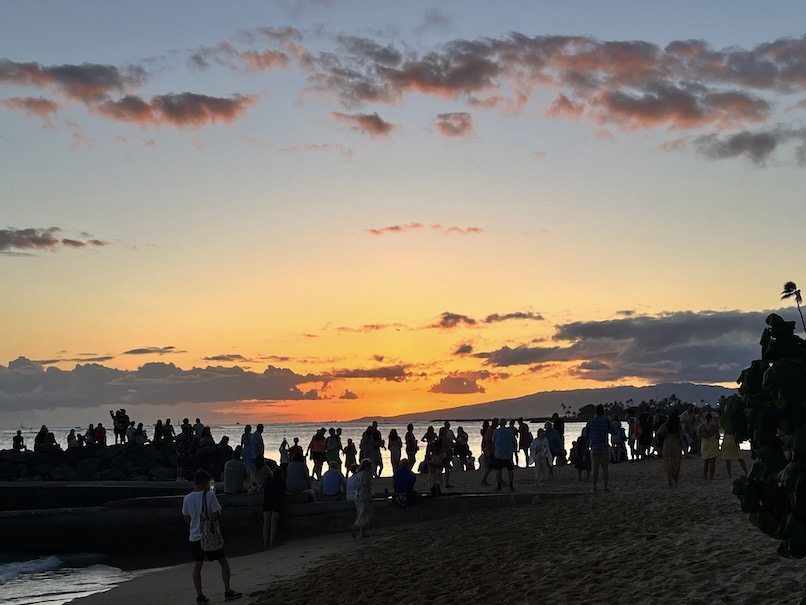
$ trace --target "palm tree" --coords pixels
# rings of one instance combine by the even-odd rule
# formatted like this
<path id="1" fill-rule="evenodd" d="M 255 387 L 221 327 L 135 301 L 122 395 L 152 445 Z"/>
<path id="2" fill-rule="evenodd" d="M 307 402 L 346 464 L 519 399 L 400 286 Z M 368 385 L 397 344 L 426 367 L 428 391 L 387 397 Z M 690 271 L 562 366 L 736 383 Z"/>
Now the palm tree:
<path id="1" fill-rule="evenodd" d="M 802 322 L 805 332 L 806 330 L 806 321 L 804 321 L 804 317 L 800 306 L 803 300 L 800 289 L 799 290 L 794 282 L 789 281 L 785 283 L 781 298 L 782 300 L 787 298 L 794 297 Z"/>

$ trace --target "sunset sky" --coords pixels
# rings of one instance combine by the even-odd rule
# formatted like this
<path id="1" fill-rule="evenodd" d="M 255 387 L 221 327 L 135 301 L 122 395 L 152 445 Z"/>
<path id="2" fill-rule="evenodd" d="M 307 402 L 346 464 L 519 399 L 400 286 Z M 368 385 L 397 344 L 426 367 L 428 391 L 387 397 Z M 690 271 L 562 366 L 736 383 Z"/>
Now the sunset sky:
<path id="1" fill-rule="evenodd" d="M 39 423 L 76 424 L 108 420 L 108 410 L 126 406 L 133 418 L 200 416 L 210 422 L 337 420 L 458 406 L 552 390 L 683 381 L 730 385 L 757 354 L 765 315 L 774 308 L 801 325 L 793 301 L 779 301 L 784 281 L 806 282 L 803 247 L 806 146 L 806 4 L 739 2 L 380 2 L 376 1 L 123 2 L 67 1 L 0 3 L 0 316 L 0 427 Z"/>

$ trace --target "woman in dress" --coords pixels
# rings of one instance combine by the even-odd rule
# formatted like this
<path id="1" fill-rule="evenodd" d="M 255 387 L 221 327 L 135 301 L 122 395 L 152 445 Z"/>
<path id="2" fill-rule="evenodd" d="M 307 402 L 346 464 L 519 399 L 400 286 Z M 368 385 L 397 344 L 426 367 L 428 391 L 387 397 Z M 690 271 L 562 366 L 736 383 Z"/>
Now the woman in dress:
<path id="1" fill-rule="evenodd" d="M 678 413 L 672 410 L 667 420 L 657 431 L 657 441 L 661 448 L 665 474 L 670 488 L 678 486 L 680 472 L 682 453 L 682 428 Z"/>
<path id="2" fill-rule="evenodd" d="M 372 489 L 372 470 L 373 462 L 368 458 L 364 458 L 361 462 L 356 476 L 355 483 L 356 492 L 355 497 L 355 503 L 357 514 L 356 520 L 351 528 L 353 536 L 358 532 L 358 537 L 363 538 L 366 532 L 366 528 L 372 523 L 373 512 Z"/>
<path id="3" fill-rule="evenodd" d="M 704 480 L 713 479 L 716 459 L 719 454 L 719 426 L 714 422 L 712 422 L 712 416 L 709 412 L 705 417 L 705 422 L 698 428 L 698 437 L 700 444 L 700 450 L 703 461 Z"/>
<path id="4" fill-rule="evenodd" d="M 726 431 L 724 435 L 722 446 L 722 457 L 725 462 L 727 474 L 730 479 L 732 476 L 731 461 L 737 459 L 745 475 L 748 474 L 746 463 L 736 440 L 735 435 Z"/>
<path id="5" fill-rule="evenodd" d="M 403 443 L 396 430 L 397 429 L 391 429 L 388 438 L 388 447 L 392 469 L 393 476 L 397 471 L 399 467 L 403 448 Z"/>

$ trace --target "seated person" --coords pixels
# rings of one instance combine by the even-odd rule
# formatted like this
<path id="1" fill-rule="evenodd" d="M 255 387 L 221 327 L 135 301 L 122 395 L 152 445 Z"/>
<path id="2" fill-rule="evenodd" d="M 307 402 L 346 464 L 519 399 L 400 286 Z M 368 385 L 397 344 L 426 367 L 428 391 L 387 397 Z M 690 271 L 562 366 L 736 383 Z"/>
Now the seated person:
<path id="1" fill-rule="evenodd" d="M 393 478 L 394 498 L 394 505 L 402 507 L 414 504 L 419 500 L 419 493 L 415 490 L 416 476 L 409 467 L 409 460 L 404 458 L 400 461 L 398 469 L 395 473 Z"/>
<path id="2" fill-rule="evenodd" d="M 336 461 L 329 461 L 329 469 L 322 477 L 320 484 L 320 492 L 321 500 L 326 501 L 339 501 L 345 499 L 346 485 L 347 481 L 340 469 L 340 463 Z"/>
<path id="3" fill-rule="evenodd" d="M 227 461 L 224 467 L 223 489 L 225 494 L 236 494 L 244 492 L 244 483 L 248 478 L 249 474 L 245 465 L 241 460 L 241 446 L 237 446 L 233 452 L 231 459 Z"/>
<path id="4" fill-rule="evenodd" d="M 285 492 L 288 499 L 294 502 L 307 502 L 316 501 L 316 495 L 311 486 L 311 480 L 302 454 L 297 453 L 293 456 L 286 470 Z"/>

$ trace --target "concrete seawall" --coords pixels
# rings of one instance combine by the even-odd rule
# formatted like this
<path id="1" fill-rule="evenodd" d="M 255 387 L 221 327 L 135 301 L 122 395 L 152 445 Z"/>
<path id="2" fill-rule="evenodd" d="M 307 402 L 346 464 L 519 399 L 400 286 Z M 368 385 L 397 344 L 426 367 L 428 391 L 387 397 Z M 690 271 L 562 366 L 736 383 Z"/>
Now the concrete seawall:
<path id="1" fill-rule="evenodd" d="M 71 506 L 0 512 L 0 534 L 10 550 L 41 554 L 73 552 L 100 552 L 114 555 L 179 551 L 187 548 L 187 527 L 181 515 L 182 497 L 191 490 L 190 484 L 162 484 L 161 488 L 170 493 L 158 496 L 128 497 L 131 486 L 127 482 L 122 486 L 91 484 L 98 492 L 89 498 L 88 491 L 73 485 L 62 489 L 61 502 L 72 502 Z M 383 495 L 375 500 L 375 527 L 388 527 L 450 517 L 455 514 L 533 504 L 545 497 L 563 497 L 562 493 L 537 496 L 532 493 L 497 493 L 449 495 L 425 499 L 414 507 L 396 508 Z M 346 502 L 318 502 L 309 504 L 288 503 L 281 519 L 281 534 L 288 537 L 319 535 L 348 531 L 355 518 L 354 504 Z M 259 550 L 261 546 L 262 494 L 246 494 L 231 495 L 218 493 L 223 508 L 222 525 L 228 552 L 239 554 Z M 30 495 L 17 492 L 16 499 L 55 502 L 55 493 Z M 84 502 L 96 500 L 105 497 L 123 495 L 100 504 L 87 506 Z M 7 492 L 7 483 L 0 486 L 0 496 Z M 38 493 L 42 486 L 27 486 Z M 149 488 L 156 491 L 161 487 L 151 483 Z"/>

